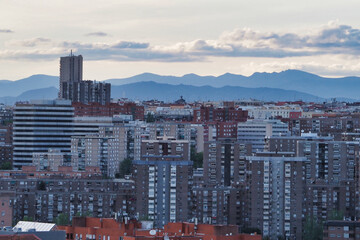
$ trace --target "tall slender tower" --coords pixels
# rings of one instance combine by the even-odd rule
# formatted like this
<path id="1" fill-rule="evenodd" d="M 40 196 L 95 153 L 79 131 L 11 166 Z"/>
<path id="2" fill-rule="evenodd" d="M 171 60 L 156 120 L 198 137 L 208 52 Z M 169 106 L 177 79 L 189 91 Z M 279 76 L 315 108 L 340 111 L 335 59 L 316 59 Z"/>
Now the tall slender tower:
<path id="1" fill-rule="evenodd" d="M 75 83 L 80 83 L 83 79 L 83 58 L 80 54 L 79 56 L 74 56 L 71 51 L 70 56 L 62 57 L 60 59 L 60 85 L 59 98 L 71 99 L 71 93 L 73 90 L 71 89 L 74 82 Z"/>
<path id="2" fill-rule="evenodd" d="M 80 102 L 84 104 L 95 103 L 99 103 L 104 105 L 110 102 L 111 94 L 111 84 L 87 80 L 85 82 L 83 79 L 83 57 L 80 55 L 75 57 L 71 52 L 70 56 L 62 57 L 60 59 L 60 74 L 59 89 L 60 89 L 58 97 L 61 99 L 65 99 L 70 100 L 73 102 Z"/>

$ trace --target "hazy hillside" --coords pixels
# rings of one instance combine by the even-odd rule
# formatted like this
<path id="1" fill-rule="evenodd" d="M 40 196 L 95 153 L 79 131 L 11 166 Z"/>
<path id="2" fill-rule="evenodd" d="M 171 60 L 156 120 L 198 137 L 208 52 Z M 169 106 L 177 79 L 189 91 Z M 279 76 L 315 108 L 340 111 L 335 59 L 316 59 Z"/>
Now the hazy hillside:
<path id="1" fill-rule="evenodd" d="M 299 91 L 325 98 L 341 97 L 348 98 L 359 99 L 358 89 L 360 89 L 360 77 L 330 78 L 326 78 L 305 72 L 296 70 L 288 70 L 277 73 L 255 73 L 249 77 L 228 73 L 217 77 L 211 76 L 199 76 L 195 74 L 188 74 L 181 77 L 167 76 L 162 76 L 146 73 L 127 78 L 119 79 L 113 79 L 105 80 L 115 85 L 119 85 L 129 83 L 145 81 L 153 81 L 158 83 L 179 84 L 198 86 L 205 86 L 207 85 L 215 87 L 233 86 L 237 86 L 255 88 L 261 87 L 276 88 Z"/>
<path id="2" fill-rule="evenodd" d="M 9 96 L 10 96 L 14 97 L 19 95 L 26 91 L 36 89 L 52 87 L 58 87 L 59 85 L 59 77 L 46 75 L 33 75 L 29 77 L 15 81 L 1 80 L 0 81 L 0 97 Z"/>
<path id="3" fill-rule="evenodd" d="M 37 89 L 26 91 L 18 96 L 16 97 L 0 97 L 0 103 L 4 103 L 7 105 L 13 105 L 15 102 L 20 101 L 27 101 L 33 99 L 53 99 L 57 98 L 58 94 L 58 89 L 54 87 L 48 87 L 50 88 L 45 88 Z"/>
<path id="4" fill-rule="evenodd" d="M 221 90 L 201 88 L 194 90 L 189 86 L 209 86 L 217 88 L 228 86 L 234 86 L 252 88 L 265 88 L 292 90 L 296 92 L 289 92 L 284 96 L 278 95 L 279 100 L 284 98 L 291 100 L 305 98 L 302 100 L 311 99 L 315 100 L 320 98 L 358 99 L 360 99 L 358 92 L 360 88 L 360 77 L 326 78 L 305 72 L 296 70 L 289 70 L 278 73 L 255 73 L 248 77 L 229 73 L 219 76 L 199 76 L 195 74 L 188 74 L 181 77 L 171 76 L 162 76 L 149 73 L 145 73 L 128 78 L 118 79 L 110 79 L 105 81 L 112 83 L 113 93 L 113 97 L 121 97 L 125 95 L 139 99 L 158 98 L 176 98 L 180 95 L 187 95 L 192 99 L 206 99 L 241 98 L 275 99 L 276 95 L 273 90 L 264 90 L 264 95 L 258 96 L 259 89 L 255 92 L 251 90 L 244 91 L 240 89 L 227 88 L 228 92 L 241 91 L 228 96 Z M 12 101 L 27 91 L 52 87 L 57 89 L 59 78 L 55 76 L 41 75 L 34 75 L 17 81 L 0 80 L 0 96 L 2 101 Z M 143 81 L 143 85 L 132 85 L 139 87 L 144 86 L 144 82 L 153 82 L 174 85 L 188 85 L 186 88 L 179 86 L 171 90 L 176 97 L 161 90 L 153 88 L 151 92 L 154 96 L 149 96 L 150 92 L 145 91 L 133 92 L 130 89 L 131 85 L 118 88 L 119 85 L 139 83 Z M 41 98 L 54 95 L 54 89 L 48 93 L 43 93 L 41 89 L 38 93 L 27 93 L 24 98 L 29 97 L 36 97 Z M 256 94 L 253 96 L 248 96 L 250 92 Z M 160 88 L 165 87 L 161 85 L 155 85 Z M 195 93 L 193 91 L 201 91 Z M 166 86 L 170 89 L 172 87 Z M 303 95 L 305 93 L 310 95 Z"/>
<path id="5" fill-rule="evenodd" d="M 296 100 L 301 99 L 307 101 L 322 101 L 323 99 L 312 95 L 295 91 L 278 89 L 268 88 L 259 88 L 227 87 L 216 88 L 209 86 L 204 86 L 200 87 L 185 85 L 177 85 L 163 84 L 152 82 L 140 82 L 138 83 L 126 84 L 119 86 L 112 86 L 112 98 L 126 97 L 131 99 L 144 100 L 155 99 L 167 101 L 173 101 L 183 96 L 186 100 L 191 101 L 201 100 L 205 101 L 210 100 L 224 100 L 247 99 L 252 98 L 269 101 L 274 100 Z"/>

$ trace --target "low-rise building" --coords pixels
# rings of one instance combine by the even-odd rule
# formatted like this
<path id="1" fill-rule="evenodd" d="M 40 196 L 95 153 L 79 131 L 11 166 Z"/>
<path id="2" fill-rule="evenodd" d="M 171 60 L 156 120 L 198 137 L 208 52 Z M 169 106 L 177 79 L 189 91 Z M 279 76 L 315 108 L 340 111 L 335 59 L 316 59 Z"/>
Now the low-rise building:
<path id="1" fill-rule="evenodd" d="M 163 229 L 161 228 L 148 228 L 140 222 L 134 220 L 130 220 L 126 217 L 116 220 L 114 219 L 81 217 L 77 217 L 73 219 L 71 226 L 58 226 L 59 229 L 66 231 L 66 240 L 81 239 L 95 239 L 116 240 L 120 239 L 127 240 L 190 240 L 260 240 L 262 235 L 250 234 L 242 234 L 238 232 L 238 227 L 235 225 L 221 225 L 201 224 L 185 222 L 175 222 L 166 224 Z"/>
<path id="2" fill-rule="evenodd" d="M 91 168 L 81 172 L 73 172 L 71 167 L 59 167 L 59 171 L 55 172 L 47 171 L 36 171 L 36 167 L 25 167 L 25 171 L 0 171 L 0 189 L 2 193 L 6 193 L 13 197 L 12 205 L 13 211 L 13 221 L 21 220 L 25 217 L 44 222 L 54 222 L 60 215 L 64 215 L 67 219 L 71 219 L 73 216 L 86 214 L 98 217 L 113 217 L 117 214 L 128 214 L 134 217 L 136 198 L 134 194 L 134 181 L 122 179 L 103 179 L 100 170 Z"/>
<path id="3" fill-rule="evenodd" d="M 323 238 L 325 240 L 345 239 L 352 240 L 359 240 L 360 238 L 360 223 L 359 221 L 339 220 L 329 220 L 324 223 L 324 227 Z"/>

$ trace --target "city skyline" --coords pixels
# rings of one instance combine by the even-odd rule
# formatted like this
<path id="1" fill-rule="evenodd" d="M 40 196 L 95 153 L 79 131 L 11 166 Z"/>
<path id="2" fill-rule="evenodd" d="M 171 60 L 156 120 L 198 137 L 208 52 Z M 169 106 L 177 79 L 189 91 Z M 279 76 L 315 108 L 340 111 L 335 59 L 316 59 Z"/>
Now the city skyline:
<path id="1" fill-rule="evenodd" d="M 84 65 L 84 79 L 104 80 L 110 78 L 128 77 L 145 72 L 179 76 L 189 73 L 195 73 L 201 75 L 219 75 L 229 72 L 237 74 L 250 75 L 254 72 L 270 72 L 291 69 L 298 69 L 324 76 L 341 76 L 360 75 L 358 51 L 360 44 L 360 27 L 356 11 L 360 7 L 360 3 L 353 1 L 339 3 L 335 1 L 299 2 L 267 1 L 259 0 L 248 3 L 233 1 L 220 2 L 216 1 L 159 1 L 154 2 L 138 1 L 91 1 L 91 3 L 80 1 L 70 4 L 66 1 L 52 1 L 51 4 L 39 1 L 23 2 L 4 1 L 1 5 L 0 46 L 1 79 L 15 80 L 35 74 L 59 75 L 58 58 L 69 54 L 72 48 L 74 54 L 87 56 Z"/>

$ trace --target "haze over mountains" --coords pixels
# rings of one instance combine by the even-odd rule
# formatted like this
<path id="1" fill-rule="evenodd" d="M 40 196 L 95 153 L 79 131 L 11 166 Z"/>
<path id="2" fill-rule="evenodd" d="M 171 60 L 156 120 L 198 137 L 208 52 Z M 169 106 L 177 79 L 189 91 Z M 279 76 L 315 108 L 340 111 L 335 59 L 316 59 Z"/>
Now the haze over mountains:
<path id="1" fill-rule="evenodd" d="M 181 94 L 187 100 L 191 101 L 198 100 L 221 100 L 244 99 L 254 98 L 261 100 L 297 100 L 301 99 L 305 101 L 322 101 L 329 98 L 337 98 L 351 100 L 355 100 L 360 99 L 358 91 L 360 88 L 360 77 L 326 78 L 305 72 L 296 70 L 289 70 L 277 73 L 255 73 L 249 77 L 227 73 L 218 77 L 210 76 L 199 76 L 195 74 L 188 74 L 181 77 L 171 76 L 164 76 L 148 73 L 138 75 L 128 78 L 104 80 L 112 84 L 112 97 L 116 98 L 125 97 L 140 100 L 156 99 L 168 101 L 177 100 Z M 34 75 L 27 78 L 15 81 L 0 80 L 0 102 L 11 104 L 16 101 L 22 101 L 32 99 L 41 99 L 56 98 L 59 78 L 57 76 L 39 75 Z"/>
<path id="2" fill-rule="evenodd" d="M 169 76 L 161 76 L 149 73 L 140 74 L 129 78 L 117 79 L 110 79 L 105 81 L 117 85 L 142 81 L 152 81 L 160 83 L 177 84 L 181 84 L 197 86 L 205 86 L 207 85 L 215 87 L 232 86 L 238 86 L 252 88 L 266 87 L 269 88 L 277 88 L 287 90 L 294 90 L 314 95 L 323 98 L 331 98 L 338 97 L 360 99 L 358 91 L 360 84 L 360 77 L 326 78 L 313 74 L 297 70 L 286 70 L 286 71 L 270 73 L 255 73 L 249 77 L 227 73 L 218 77 L 210 76 L 199 76 L 195 74 L 188 74 L 181 77 Z"/>

